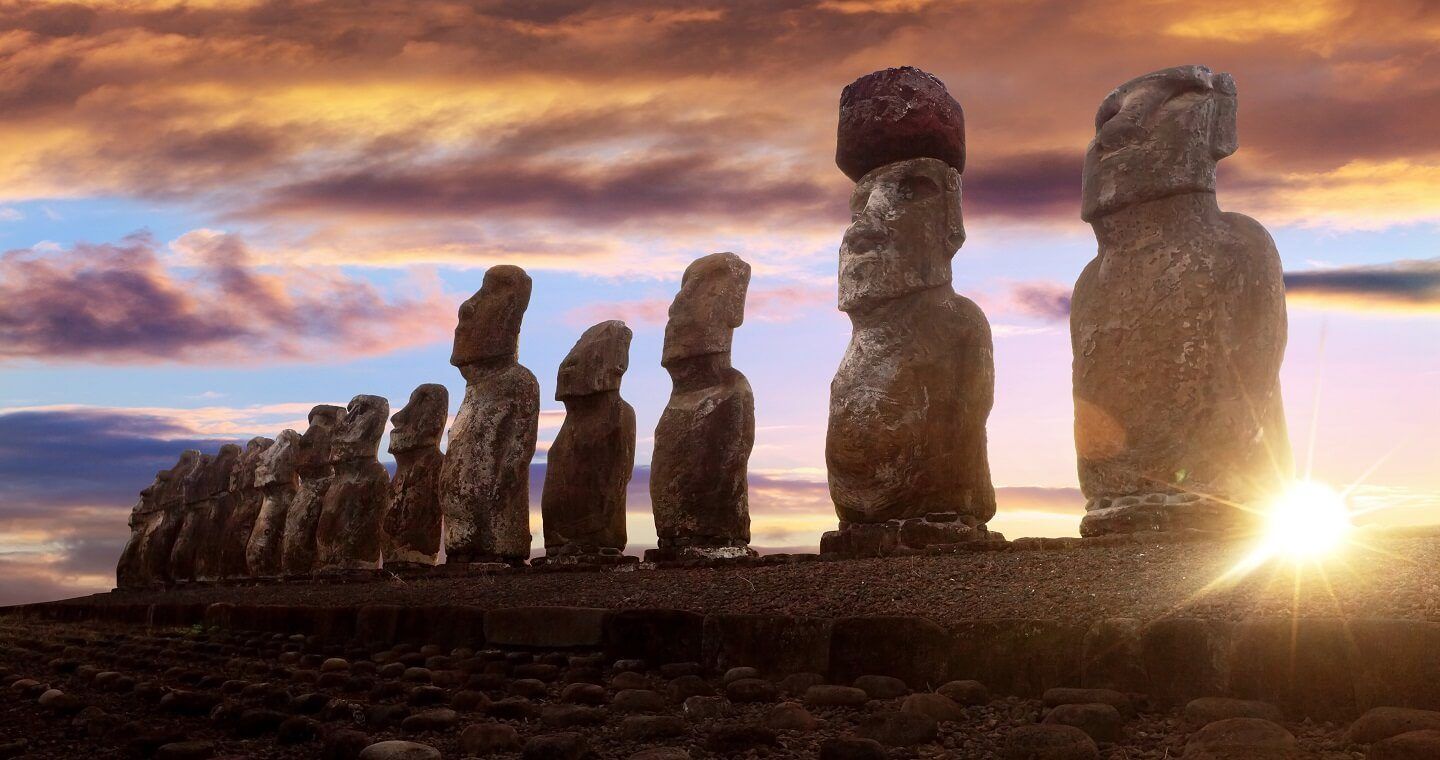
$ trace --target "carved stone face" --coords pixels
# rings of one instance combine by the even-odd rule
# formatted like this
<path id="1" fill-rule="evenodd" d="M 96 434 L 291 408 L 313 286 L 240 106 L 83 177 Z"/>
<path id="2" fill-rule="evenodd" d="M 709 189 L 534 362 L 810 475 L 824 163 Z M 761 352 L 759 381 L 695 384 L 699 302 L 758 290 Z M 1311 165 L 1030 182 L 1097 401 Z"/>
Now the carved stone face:
<path id="1" fill-rule="evenodd" d="M 1087 148 L 1082 184 L 1082 219 L 1088 222 L 1140 202 L 1191 192 L 1215 192 L 1215 162 L 1236 151 L 1236 94 L 1233 79 L 1227 74 L 1213 74 L 1204 66 L 1183 66 L 1147 74 L 1119 87 L 1104 100 L 1096 116 L 1096 135 Z"/>
<path id="2" fill-rule="evenodd" d="M 256 467 L 255 482 L 258 487 L 263 487 L 290 483 L 295 476 L 296 462 L 301 444 L 301 436 L 294 430 L 286 429 L 276 436 L 275 443 L 265 450 Z"/>
<path id="3" fill-rule="evenodd" d="M 332 405 L 318 405 L 311 410 L 308 419 L 309 424 L 301 439 L 300 449 L 296 461 L 296 466 L 302 468 L 328 464 L 334 433 L 344 418 L 345 410 L 340 407 Z"/>
<path id="4" fill-rule="evenodd" d="M 330 453 L 330 462 L 335 463 L 356 459 L 372 459 L 376 457 L 389 415 L 389 402 L 384 397 L 362 394 L 354 397 L 348 405 L 342 420 L 334 430 Z"/>
<path id="5" fill-rule="evenodd" d="M 733 253 L 724 252 L 707 255 L 692 262 L 683 275 L 680 290 L 669 309 L 661 366 L 667 367 L 678 360 L 710 354 L 730 353 L 733 331 L 743 323 L 745 301 L 751 270 L 750 265 Z"/>
<path id="6" fill-rule="evenodd" d="M 597 324 L 587 329 L 560 365 L 557 379 L 556 400 L 620 389 L 622 377 L 628 368 L 628 352 L 633 333 L 622 321 L 612 320 Z"/>
<path id="7" fill-rule="evenodd" d="M 499 265 L 488 270 L 479 291 L 461 305 L 455 330 L 451 364 L 460 367 L 491 359 L 517 356 L 519 335 L 524 314 L 529 302 L 532 286 L 530 277 L 519 266 Z"/>
<path id="8" fill-rule="evenodd" d="M 448 414 L 448 391 L 445 386 L 437 384 L 422 384 L 415 389 L 404 407 L 391 417 L 392 427 L 388 450 L 393 453 L 438 445 L 443 434 Z"/>
<path id="9" fill-rule="evenodd" d="M 852 222 L 844 235 L 839 256 L 839 307 L 842 312 L 865 311 L 885 301 L 951 282 L 950 260 L 965 239 L 961 206 L 960 173 L 941 160 L 920 157 L 876 168 L 860 180 L 851 196 Z"/>

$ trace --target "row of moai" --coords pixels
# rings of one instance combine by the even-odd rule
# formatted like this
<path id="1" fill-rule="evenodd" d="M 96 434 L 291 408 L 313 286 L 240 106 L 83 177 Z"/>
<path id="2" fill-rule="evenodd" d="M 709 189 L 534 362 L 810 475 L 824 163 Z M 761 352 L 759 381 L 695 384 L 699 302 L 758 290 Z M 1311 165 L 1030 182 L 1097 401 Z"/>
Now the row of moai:
<path id="1" fill-rule="evenodd" d="M 1081 489 L 1087 499 L 1082 535 L 1158 530 L 1226 531 L 1246 525 L 1246 511 L 1283 487 L 1292 467 L 1277 378 L 1287 331 L 1279 253 L 1261 225 L 1241 215 L 1218 210 L 1214 166 L 1237 149 L 1234 80 L 1200 66 L 1181 66 L 1138 77 L 1112 92 L 1100 107 L 1082 178 L 1082 216 L 1094 229 L 1100 248 L 1074 287 L 1071 320 L 1076 441 Z M 537 437 L 539 394 L 535 377 L 518 362 L 518 338 L 532 283 L 519 267 L 497 265 L 460 309 L 451 361 L 468 383 L 444 455 L 439 448 L 449 402 L 443 385 L 422 385 L 393 420 L 394 478 L 375 460 L 389 405 L 383 398 L 357 395 L 348 408 L 316 406 L 307 431 L 223 447 L 214 457 L 189 451 L 142 493 L 120 569 L 120 585 L 189 579 L 278 576 L 436 563 L 442 536 L 448 563 L 522 562 L 530 553 L 529 468 Z M 839 527 L 822 536 L 821 553 L 872 555 L 984 539 L 996 506 L 987 455 L 986 428 L 994 393 L 993 344 L 983 310 L 953 290 L 951 260 L 965 240 L 961 178 L 966 158 L 963 110 L 938 79 L 910 66 L 871 73 L 846 87 L 841 97 L 836 164 L 856 184 L 839 257 L 839 308 L 852 319 L 852 336 L 831 388 L 825 459 Z M 659 546 L 646 559 L 718 559 L 750 556 L 747 465 L 754 438 L 754 398 L 745 376 L 731 366 L 732 333 L 742 322 L 751 267 L 733 253 L 716 253 L 691 263 L 669 312 L 661 361 L 674 386 L 656 429 L 650 488 Z M 559 368 L 556 396 L 566 407 L 565 421 L 548 453 L 541 509 L 547 560 L 623 558 L 625 499 L 635 453 L 635 412 L 619 395 L 632 331 L 611 320 L 588 328 Z"/>

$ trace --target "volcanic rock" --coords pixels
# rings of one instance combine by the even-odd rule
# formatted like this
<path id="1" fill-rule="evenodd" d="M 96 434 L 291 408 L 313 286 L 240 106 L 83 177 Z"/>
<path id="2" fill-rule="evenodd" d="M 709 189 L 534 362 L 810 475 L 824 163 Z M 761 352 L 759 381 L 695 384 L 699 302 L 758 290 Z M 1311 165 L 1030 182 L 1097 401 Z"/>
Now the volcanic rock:
<path id="1" fill-rule="evenodd" d="M 636 430 L 634 409 L 618 395 L 622 378 L 628 366 L 628 353 L 632 332 L 623 322 L 611 320 L 588 327 L 559 367 L 555 398 L 566 405 L 565 419 L 547 455 L 547 468 L 542 497 L 542 515 L 546 555 L 596 554 L 601 549 L 623 550 L 626 543 L 625 510 L 627 486 L 633 472 Z"/>
<path id="2" fill-rule="evenodd" d="M 445 524 L 447 563 L 494 561 L 521 562 L 528 556 L 531 537 L 528 524 L 529 466 L 535 450 L 539 408 L 538 382 L 530 371 L 517 363 L 520 326 L 531 295 L 531 279 L 521 268 L 502 264 L 487 271 L 481 289 L 460 307 L 451 360 L 467 381 L 466 393 L 452 427 L 439 485 Z"/>
<path id="3" fill-rule="evenodd" d="M 296 465 L 301 445 L 301 435 L 287 428 L 278 435 L 275 443 L 261 455 L 255 471 L 255 484 L 263 491 L 262 506 L 246 545 L 246 562 L 249 576 L 262 578 L 278 576 L 281 572 L 285 522 L 298 489 L 299 481 Z"/>
<path id="4" fill-rule="evenodd" d="M 377 458 L 379 445 L 389 414 L 389 403 L 385 398 L 371 395 L 357 395 L 351 400 L 340 423 L 333 432 L 330 461 L 335 471 L 323 498 L 321 514 L 316 527 L 317 563 L 319 571 L 363 570 L 379 568 L 383 538 L 382 525 L 390 506 L 390 475 Z"/>
<path id="5" fill-rule="evenodd" d="M 1081 488 L 1088 500 L 1081 535 L 1189 528 L 1214 531 L 1246 526 L 1249 512 L 1229 505 L 1260 506 L 1291 478 L 1291 456 L 1278 379 L 1287 333 L 1282 264 L 1271 237 L 1260 224 L 1240 214 L 1220 211 L 1215 196 L 1215 163 L 1236 150 L 1234 80 L 1200 66 L 1181 66 L 1148 74 L 1124 84 L 1105 99 L 1097 117 L 1097 133 L 1087 149 L 1082 186 L 1082 218 L 1093 226 L 1099 251 L 1078 278 L 1070 305 L 1077 450 Z"/>
<path id="6" fill-rule="evenodd" d="M 1020 726 L 1010 731 L 1006 738 L 1003 754 L 1004 760 L 1096 760 L 1100 757 L 1098 748 L 1093 740 L 1081 730 L 1072 726 L 1047 724 Z"/>
<path id="7" fill-rule="evenodd" d="M 444 385 L 430 383 L 418 386 L 412 393 L 406 406 L 391 417 L 392 426 L 388 451 L 396 457 L 396 471 L 390 484 L 391 505 L 384 521 L 385 545 L 383 551 L 385 565 L 414 565 L 427 566 L 436 564 L 441 543 L 442 513 L 440 501 L 440 479 L 444 458 L 439 445 L 448 415 L 448 391 Z"/>
<path id="8" fill-rule="evenodd" d="M 923 157 L 938 159 L 962 173 L 966 164 L 964 118 L 962 108 L 939 79 L 914 67 L 905 66 L 873 72 L 858 79 L 842 90 L 835 162 L 851 180 L 858 182 L 865 175 L 878 167 L 904 160 Z"/>
<path id="9" fill-rule="evenodd" d="M 316 535 L 326 493 L 334 476 L 334 469 L 331 459 L 331 447 L 335 432 L 344 423 L 345 409 L 331 405 L 316 405 L 309 414 L 307 431 L 302 435 L 296 459 L 296 470 L 300 480 L 299 488 L 286 515 L 282 555 L 282 572 L 288 576 L 306 576 L 316 569 L 318 545 Z"/>
<path id="10" fill-rule="evenodd" d="M 715 253 L 697 259 L 685 270 L 679 291 L 669 310 L 661 363 L 672 377 L 673 390 L 656 428 L 650 487 L 660 551 L 710 550 L 719 557 L 748 555 L 749 530 L 747 466 L 754 439 L 754 395 L 744 375 L 730 366 L 733 330 L 742 324 L 751 267 L 733 253 Z"/>
<path id="11" fill-rule="evenodd" d="M 1269 721 L 1253 718 L 1232 718 L 1211 723 L 1198 731 L 1187 742 L 1182 757 L 1186 760 L 1287 760 L 1297 757 L 1295 737 L 1284 728 Z"/>
<path id="12" fill-rule="evenodd" d="M 246 557 L 247 544 L 263 507 L 265 495 L 257 480 L 259 463 L 276 441 L 265 437 L 255 437 L 248 441 L 232 472 L 229 488 L 231 503 L 230 511 L 219 536 L 219 576 L 223 578 L 242 578 L 250 575 Z"/>

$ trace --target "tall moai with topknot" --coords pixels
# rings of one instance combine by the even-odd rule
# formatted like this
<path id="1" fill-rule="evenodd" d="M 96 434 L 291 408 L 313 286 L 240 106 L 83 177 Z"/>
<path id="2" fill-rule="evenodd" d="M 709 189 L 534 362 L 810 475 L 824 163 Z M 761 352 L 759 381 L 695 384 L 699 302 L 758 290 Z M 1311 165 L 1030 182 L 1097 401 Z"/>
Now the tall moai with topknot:
<path id="1" fill-rule="evenodd" d="M 751 268 L 736 253 L 714 253 L 695 260 L 684 272 L 680 290 L 669 309 L 661 362 L 672 378 L 673 390 L 656 428 L 649 486 L 659 546 L 645 554 L 650 559 L 719 558 L 751 555 L 748 507 L 748 461 L 754 442 L 754 396 L 746 377 L 731 365 L 732 332 L 742 324 Z"/>
<path id="2" fill-rule="evenodd" d="M 299 478 L 296 467 L 301 447 L 301 436 L 294 430 L 287 429 L 282 431 L 260 457 L 256 467 L 255 484 L 263 493 L 262 505 L 246 545 L 246 562 L 249 576 L 256 578 L 274 578 L 282 575 L 285 526 L 289 510 L 299 488 Z"/>
<path id="3" fill-rule="evenodd" d="M 392 427 L 388 451 L 396 458 L 396 471 L 390 483 L 391 506 L 384 520 L 384 564 L 387 569 L 430 566 L 436 564 L 441 544 L 442 514 L 440 499 L 440 478 L 444 460 L 439 444 L 444 433 L 448 412 L 448 390 L 442 384 L 421 384 L 413 391 L 407 404 L 391 417 Z"/>
<path id="4" fill-rule="evenodd" d="M 1245 526 L 1250 512 L 1283 488 L 1291 476 L 1292 463 L 1278 377 L 1287 337 L 1283 271 L 1273 240 L 1260 224 L 1244 215 L 1220 210 L 1215 195 L 1215 163 L 1237 150 L 1235 83 L 1230 76 L 1192 65 L 1156 71 L 1125 83 L 1104 99 L 1096 118 L 1096 134 L 1087 149 L 1082 184 L 1082 217 L 1094 230 L 1099 250 L 1075 283 L 1071 313 L 1075 428 L 1080 484 L 1088 500 L 1081 535 L 1183 529 L 1222 531 Z"/>
<path id="5" fill-rule="evenodd" d="M 266 437 L 254 437 L 248 441 L 232 472 L 229 490 L 232 498 L 232 506 L 219 535 L 219 576 L 225 579 L 240 579 L 249 575 L 246 557 L 246 548 L 264 502 L 264 492 L 257 482 L 257 474 L 260 461 L 270 447 L 274 445 L 274 440 Z"/>
<path id="6" fill-rule="evenodd" d="M 547 455 L 547 467 L 542 496 L 542 520 L 547 557 L 621 555 L 627 540 L 625 518 L 626 490 L 633 474 L 636 428 L 634 409 L 620 397 L 621 380 L 628 367 L 628 352 L 633 332 L 621 320 L 598 323 L 585 331 L 559 367 L 555 397 L 565 405 L 566 417 Z"/>
<path id="7" fill-rule="evenodd" d="M 389 414 L 389 400 L 379 396 L 361 394 L 354 397 L 347 406 L 343 419 L 333 434 L 329 458 L 335 472 L 323 498 L 321 514 L 316 528 L 317 570 L 324 572 L 377 569 L 380 563 L 383 540 L 383 522 L 391 504 L 389 473 L 377 458 L 380 440 L 383 435 Z"/>
<path id="8" fill-rule="evenodd" d="M 301 436 L 295 460 L 295 466 L 299 481 L 299 488 L 286 514 L 282 553 L 282 571 L 285 576 L 303 577 L 315 572 L 318 556 L 317 531 L 325 495 L 334 477 L 334 467 L 330 457 L 334 434 L 344 421 L 345 409 L 339 406 L 322 404 L 313 407 L 308 416 L 308 428 Z"/>
<path id="9" fill-rule="evenodd" d="M 521 564 L 529 555 L 531 536 L 529 528 L 529 467 L 535 451 L 539 410 L 539 387 L 533 373 L 518 363 L 518 342 L 523 317 L 529 302 L 532 285 L 530 277 L 519 266 L 499 265 L 487 270 L 481 289 L 460 306 L 451 363 L 459 368 L 468 385 L 451 430 L 440 482 L 441 502 L 444 515 L 447 563 L 504 562 Z"/>
<path id="10" fill-rule="evenodd" d="M 986 425 L 993 400 L 993 348 L 989 323 L 978 305 L 953 290 L 951 260 L 964 241 L 961 177 L 965 162 L 964 117 L 960 106 L 937 78 L 915 68 L 905 67 L 869 73 L 845 88 L 841 96 L 836 163 L 856 185 L 850 200 L 851 219 L 839 249 L 839 307 L 852 321 L 852 337 L 831 386 L 826 449 L 829 489 L 841 526 L 822 538 L 822 552 L 881 555 L 903 545 L 913 548 L 974 538 L 996 511 L 988 461 Z"/>

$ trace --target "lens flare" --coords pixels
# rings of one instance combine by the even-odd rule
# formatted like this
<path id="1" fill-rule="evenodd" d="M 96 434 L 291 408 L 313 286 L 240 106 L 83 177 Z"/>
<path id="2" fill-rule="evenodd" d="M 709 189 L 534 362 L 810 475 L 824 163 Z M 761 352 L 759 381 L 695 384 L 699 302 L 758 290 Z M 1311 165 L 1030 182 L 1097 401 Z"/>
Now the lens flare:
<path id="1" fill-rule="evenodd" d="M 1274 502 L 1264 515 L 1265 521 L 1262 550 L 1266 556 L 1281 556 L 1293 559 L 1311 559 L 1334 552 L 1344 543 L 1353 526 L 1350 510 L 1343 494 L 1321 483 L 1310 481 L 1298 481 Z"/>

